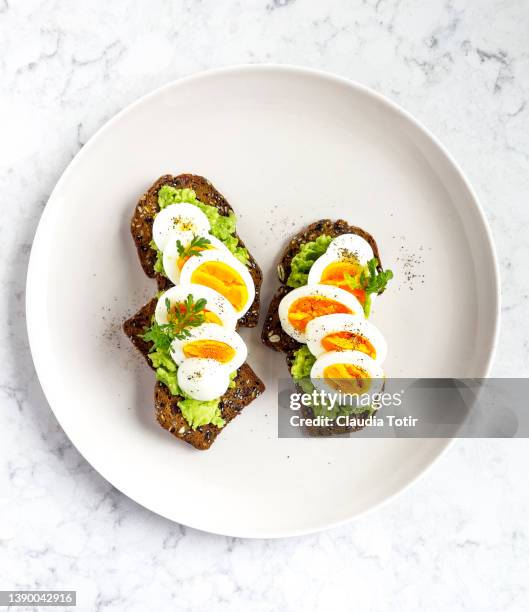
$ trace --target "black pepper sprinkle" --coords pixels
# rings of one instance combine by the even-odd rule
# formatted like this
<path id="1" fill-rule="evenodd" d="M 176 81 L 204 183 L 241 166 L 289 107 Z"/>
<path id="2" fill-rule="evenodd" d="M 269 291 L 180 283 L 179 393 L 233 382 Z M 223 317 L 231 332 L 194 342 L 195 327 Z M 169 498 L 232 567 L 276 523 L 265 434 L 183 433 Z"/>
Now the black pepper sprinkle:
<path id="1" fill-rule="evenodd" d="M 396 259 L 400 267 L 403 280 L 410 290 L 414 290 L 417 283 L 424 284 L 424 274 L 420 271 L 425 259 L 418 253 L 412 252 L 407 249 L 405 245 L 401 245 L 399 255 Z M 420 246 L 418 250 L 423 251 L 424 247 Z"/>

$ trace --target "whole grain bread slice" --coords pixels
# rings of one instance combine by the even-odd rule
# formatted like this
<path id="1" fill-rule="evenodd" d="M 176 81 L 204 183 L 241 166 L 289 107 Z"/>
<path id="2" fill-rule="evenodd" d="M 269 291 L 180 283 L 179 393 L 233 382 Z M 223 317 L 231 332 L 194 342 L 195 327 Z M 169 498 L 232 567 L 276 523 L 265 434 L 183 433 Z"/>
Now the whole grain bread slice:
<path id="1" fill-rule="evenodd" d="M 154 216 L 159 212 L 158 193 L 162 186 L 169 185 L 178 189 L 189 188 L 194 190 L 199 200 L 205 204 L 215 206 L 221 215 L 227 215 L 233 210 L 231 206 L 221 193 L 204 177 L 190 174 L 182 174 L 177 176 L 167 175 L 161 176 L 141 197 L 135 209 L 131 222 L 131 233 L 134 240 L 142 267 L 147 276 L 156 279 L 159 290 L 165 290 L 173 284 L 164 276 L 155 272 L 156 252 L 150 245 L 152 238 L 152 227 Z M 248 267 L 249 272 L 255 284 L 255 298 L 250 308 L 239 321 L 239 325 L 246 327 L 254 327 L 258 324 L 260 301 L 260 292 L 262 281 L 262 271 L 250 252 Z M 245 246 L 240 237 L 236 234 L 241 247 Z"/>
<path id="2" fill-rule="evenodd" d="M 155 415 L 160 425 L 176 437 L 201 450 L 205 450 L 209 448 L 227 424 L 237 416 L 248 405 L 256 398 L 263 393 L 265 388 L 263 383 L 248 364 L 244 363 L 237 371 L 237 375 L 233 381 L 235 386 L 227 391 L 221 399 L 219 407 L 226 424 L 223 429 L 211 424 L 192 429 L 183 416 L 178 404 L 183 398 L 179 396 L 173 396 L 165 384 L 156 381 L 154 391 L 154 399 Z M 148 355 L 152 346 L 152 342 L 147 342 L 140 337 L 149 326 L 158 300 L 154 297 L 135 314 L 124 322 L 123 328 L 125 333 L 144 357 L 149 366 L 154 369 Z"/>
<path id="3" fill-rule="evenodd" d="M 273 350 L 288 354 L 293 352 L 302 345 L 284 332 L 279 319 L 278 306 L 284 296 L 293 289 L 286 285 L 291 269 L 292 259 L 299 251 L 303 244 L 316 240 L 319 236 L 326 235 L 334 238 L 340 235 L 350 233 L 361 236 L 369 243 L 378 262 L 378 269 L 382 270 L 378 246 L 373 236 L 361 228 L 351 225 L 343 220 L 322 219 L 309 225 L 294 236 L 284 250 L 277 266 L 277 271 L 280 285 L 273 296 L 268 309 L 261 336 L 262 342 Z"/>
<path id="4" fill-rule="evenodd" d="M 277 267 L 277 272 L 280 284 L 272 298 L 267 313 L 261 336 L 262 342 L 271 349 L 285 354 L 289 372 L 296 352 L 302 345 L 287 334 L 283 329 L 280 322 L 278 311 L 279 304 L 285 295 L 293 289 L 286 284 L 291 271 L 292 260 L 303 244 L 316 240 L 319 236 L 326 235 L 334 238 L 340 235 L 350 233 L 361 236 L 369 243 L 378 262 L 378 269 L 383 270 L 377 244 L 373 236 L 361 228 L 351 225 L 344 220 L 338 220 L 322 219 L 309 225 L 296 234 L 289 242 L 282 254 Z M 345 425 L 339 425 L 334 422 L 328 425 L 305 425 L 305 431 L 312 437 L 324 437 L 349 434 L 364 428 Z M 311 419 L 314 415 L 310 407 L 305 406 L 301 409 L 303 417 Z M 295 385 L 299 393 L 303 393 L 303 389 L 299 385 Z"/>

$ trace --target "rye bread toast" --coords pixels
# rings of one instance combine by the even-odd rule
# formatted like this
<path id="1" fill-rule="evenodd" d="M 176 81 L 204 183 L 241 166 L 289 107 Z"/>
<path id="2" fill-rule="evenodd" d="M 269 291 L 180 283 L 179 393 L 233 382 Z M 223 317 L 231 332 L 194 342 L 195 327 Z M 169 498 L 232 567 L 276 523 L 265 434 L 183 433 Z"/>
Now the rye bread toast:
<path id="1" fill-rule="evenodd" d="M 201 176 L 189 174 L 182 174 L 177 176 L 167 175 L 161 176 L 141 197 L 135 209 L 131 222 L 131 233 L 134 240 L 142 267 L 147 276 L 156 279 L 159 290 L 165 290 L 172 286 L 171 281 L 154 270 L 157 255 L 150 245 L 152 238 L 152 226 L 154 217 L 159 210 L 158 199 L 158 192 L 162 186 L 169 185 L 178 189 L 189 188 L 194 190 L 198 198 L 202 203 L 216 207 L 221 215 L 226 215 L 233 210 L 227 201 L 208 180 Z M 254 327 L 258 324 L 260 300 L 260 290 L 262 282 L 262 273 L 257 263 L 251 254 L 249 254 L 248 270 L 254 282 L 255 288 L 255 298 L 250 308 L 239 321 L 239 325 L 245 327 Z M 245 246 L 240 237 L 236 234 L 241 247 Z"/>
<path id="2" fill-rule="evenodd" d="M 348 233 L 359 235 L 369 243 L 378 262 L 377 269 L 382 270 L 380 256 L 377 244 L 373 236 L 361 228 L 349 224 L 343 220 L 322 219 L 309 225 L 294 236 L 289 242 L 282 254 L 277 267 L 278 278 L 281 283 L 272 298 L 267 313 L 261 336 L 262 342 L 271 349 L 285 354 L 287 365 L 290 370 L 297 349 L 303 345 L 285 333 L 281 325 L 278 310 L 279 304 L 283 298 L 292 288 L 286 284 L 291 271 L 292 260 L 303 244 L 314 240 L 322 235 L 334 237 Z M 311 437 L 325 437 L 350 433 L 363 429 L 363 427 L 340 426 L 335 423 L 326 426 L 322 425 L 305 426 L 305 429 Z M 309 418 L 314 417 L 310 408 L 305 405 L 302 409 L 302 417 Z M 303 394 L 303 389 L 296 384 L 297 391 Z"/>
<path id="3" fill-rule="evenodd" d="M 353 226 L 342 220 L 333 221 L 329 219 L 322 219 L 307 226 L 292 238 L 283 252 L 277 267 L 278 278 L 281 283 L 272 298 L 267 313 L 261 336 L 262 342 L 271 349 L 284 353 L 290 354 L 302 345 L 284 332 L 279 319 L 278 306 L 284 296 L 293 289 L 286 285 L 291 269 L 291 263 L 293 258 L 299 251 L 302 244 L 312 241 L 322 235 L 334 237 L 348 233 L 359 235 L 369 243 L 378 262 L 378 269 L 382 270 L 378 247 L 374 238 L 367 232 L 357 226 Z"/>
<path id="4" fill-rule="evenodd" d="M 179 396 L 173 396 L 165 385 L 160 382 L 156 382 L 154 390 L 155 415 L 160 425 L 176 437 L 201 450 L 206 450 L 211 446 L 220 432 L 224 429 L 211 424 L 192 429 L 183 416 L 178 404 L 183 398 Z M 219 406 L 223 418 L 226 422 L 225 426 L 239 414 L 249 404 L 264 391 L 264 385 L 248 364 L 244 363 L 238 370 L 234 380 L 235 386 L 228 389 L 222 398 Z M 144 357 L 150 367 L 154 369 L 148 355 L 153 343 L 144 341 L 140 336 L 149 327 L 158 300 L 155 298 L 150 301 L 124 323 L 123 328 L 125 333 Z"/>

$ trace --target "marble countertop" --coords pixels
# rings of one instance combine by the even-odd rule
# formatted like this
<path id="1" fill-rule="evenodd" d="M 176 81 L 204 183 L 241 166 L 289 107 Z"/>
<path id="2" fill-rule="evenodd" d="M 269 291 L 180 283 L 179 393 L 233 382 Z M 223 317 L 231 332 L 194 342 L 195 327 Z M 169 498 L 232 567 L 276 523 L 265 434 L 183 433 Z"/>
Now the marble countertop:
<path id="1" fill-rule="evenodd" d="M 78 454 L 57 424 L 42 393 L 33 368 L 25 327 L 24 286 L 30 247 L 41 212 L 56 181 L 83 144 L 106 120 L 139 96 L 171 80 L 207 68 L 246 62 L 271 62 L 299 64 L 332 71 L 363 83 L 401 104 L 438 136 L 460 163 L 478 193 L 493 230 L 501 266 L 503 299 L 501 336 L 493 373 L 499 376 L 526 376 L 529 364 L 528 277 L 529 177 L 529 48 L 526 41 L 529 6 L 525 0 L 466 2 L 462 0 L 378 0 L 321 2 L 305 0 L 192 1 L 112 2 L 68 3 L 55 0 L 0 0 L 0 184 L 3 196 L 1 277 L 0 410 L 0 560 L 1 588 L 77 589 L 78 609 L 87 610 L 313 610 L 341 609 L 402 610 L 520 610 L 529 607 L 527 572 L 529 557 L 527 467 L 529 447 L 524 440 L 458 441 L 421 481 L 385 507 L 351 524 L 316 535 L 275 541 L 247 541 L 210 535 L 170 523 L 131 502 L 102 479 Z"/>

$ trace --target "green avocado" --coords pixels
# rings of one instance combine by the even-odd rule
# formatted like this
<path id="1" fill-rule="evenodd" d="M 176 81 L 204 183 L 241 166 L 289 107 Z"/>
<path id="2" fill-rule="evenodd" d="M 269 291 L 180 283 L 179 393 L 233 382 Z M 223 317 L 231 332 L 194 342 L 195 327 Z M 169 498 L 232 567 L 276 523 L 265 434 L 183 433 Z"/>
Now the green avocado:
<path id="1" fill-rule="evenodd" d="M 294 360 L 291 366 L 291 374 L 294 381 L 297 384 L 302 388 L 305 393 L 310 393 L 314 388 L 310 380 L 310 374 L 312 367 L 316 360 L 316 358 L 310 351 L 306 345 L 302 345 L 299 349 L 296 350 Z"/>
<path id="2" fill-rule="evenodd" d="M 161 382 L 167 386 L 172 395 L 181 395 L 181 391 L 178 384 L 177 379 L 177 371 L 170 371 L 165 368 L 160 366 L 156 368 L 156 379 Z"/>
<path id="3" fill-rule="evenodd" d="M 218 427 L 223 427 L 225 422 L 221 415 L 219 405 L 220 399 L 208 401 L 201 401 L 190 398 L 186 398 L 177 403 L 182 412 L 182 414 L 189 425 L 194 429 L 203 425 L 212 424 Z"/>
<path id="4" fill-rule="evenodd" d="M 289 287 L 296 288 L 303 286 L 307 284 L 309 271 L 316 260 L 326 252 L 333 237 L 325 235 L 320 235 L 313 241 L 302 244 L 299 251 L 293 258 L 291 264 L 291 271 L 286 283 Z"/>
<path id="5" fill-rule="evenodd" d="M 235 236 L 236 222 L 236 217 L 232 210 L 228 215 L 221 215 L 216 207 L 209 205 L 203 203 L 197 199 L 195 191 L 191 189 L 177 189 L 169 185 L 163 185 L 158 192 L 158 201 L 160 210 L 171 204 L 184 202 L 192 204 L 196 206 L 207 216 L 211 227 L 210 231 L 212 235 L 222 241 L 225 245 L 240 262 L 248 266 L 249 258 L 249 252 L 244 248 L 239 246 L 238 238 Z"/>
<path id="6" fill-rule="evenodd" d="M 158 248 L 153 240 L 151 240 L 149 245 L 156 253 L 156 260 L 154 266 L 154 271 L 160 274 L 165 275 L 163 264 L 163 253 Z"/>

